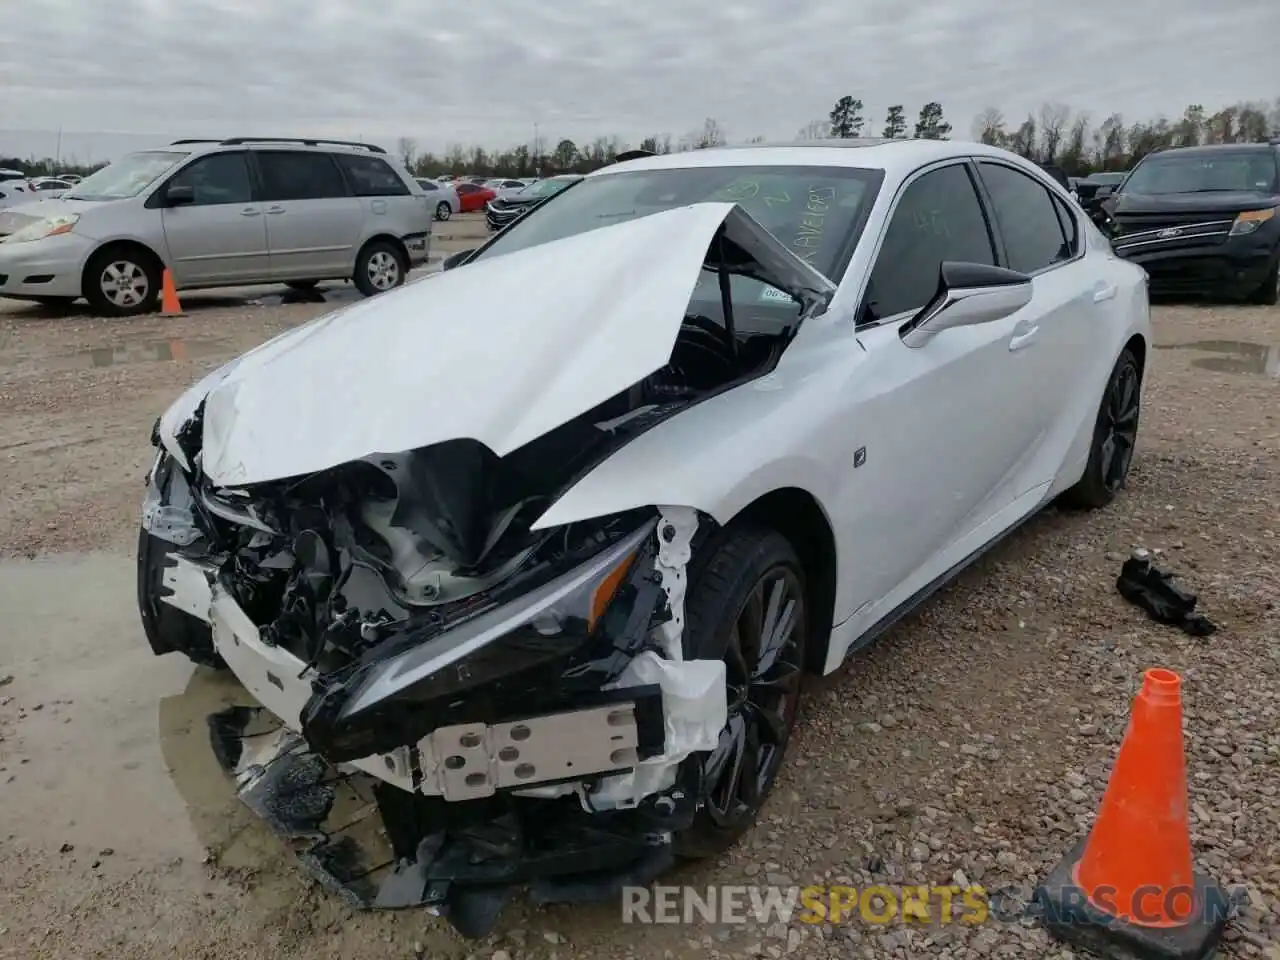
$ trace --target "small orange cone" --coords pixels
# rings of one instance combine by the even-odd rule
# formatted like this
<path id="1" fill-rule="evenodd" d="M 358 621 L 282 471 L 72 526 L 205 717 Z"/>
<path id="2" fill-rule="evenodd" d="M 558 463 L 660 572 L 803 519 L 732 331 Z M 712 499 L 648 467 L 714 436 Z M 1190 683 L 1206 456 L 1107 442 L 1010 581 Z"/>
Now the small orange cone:
<path id="1" fill-rule="evenodd" d="M 1147 670 L 1091 833 L 1051 873 L 1035 894 L 1047 930 L 1059 939 L 1104 957 L 1170 960 L 1201 960 L 1214 954 L 1230 914 L 1230 900 L 1219 884 L 1193 871 L 1182 729 L 1181 678 L 1171 670 Z"/>
<path id="2" fill-rule="evenodd" d="M 174 282 L 172 272 L 169 268 L 165 268 L 163 273 L 162 292 L 161 314 L 168 316 L 184 316 Z"/>

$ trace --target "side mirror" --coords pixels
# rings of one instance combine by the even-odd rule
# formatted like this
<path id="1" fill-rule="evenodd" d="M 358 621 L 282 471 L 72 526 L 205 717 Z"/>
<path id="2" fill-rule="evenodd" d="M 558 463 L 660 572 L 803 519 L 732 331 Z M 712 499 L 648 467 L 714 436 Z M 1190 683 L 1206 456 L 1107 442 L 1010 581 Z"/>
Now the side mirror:
<path id="1" fill-rule="evenodd" d="M 1112 185 L 1104 185 L 1099 187 L 1095 192 L 1094 197 L 1095 201 L 1100 201 L 1112 195 L 1115 191 L 1115 187 Z"/>
<path id="2" fill-rule="evenodd" d="M 173 207 L 192 204 L 195 200 L 194 187 L 189 185 L 171 185 L 165 189 L 164 200 L 164 206 Z"/>
<path id="3" fill-rule="evenodd" d="M 444 259 L 442 263 L 442 270 L 446 271 L 461 265 L 471 254 L 475 252 L 474 248 L 457 252 Z"/>
<path id="4" fill-rule="evenodd" d="M 900 336 L 906 346 L 914 348 L 922 346 L 943 330 L 991 322 L 1006 318 L 1028 304 L 1032 298 L 1033 286 L 1031 278 L 1024 273 L 994 266 L 963 262 L 942 262 L 940 269 L 938 289 L 931 301 L 900 329 Z"/>

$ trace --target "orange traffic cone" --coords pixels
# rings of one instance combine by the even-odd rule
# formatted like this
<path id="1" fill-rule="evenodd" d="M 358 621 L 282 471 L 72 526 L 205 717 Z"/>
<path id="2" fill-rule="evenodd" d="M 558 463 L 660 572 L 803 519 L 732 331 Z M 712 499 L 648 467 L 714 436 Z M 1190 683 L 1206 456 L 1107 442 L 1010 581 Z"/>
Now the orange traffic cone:
<path id="1" fill-rule="evenodd" d="M 162 292 L 161 314 L 168 316 L 184 316 L 174 282 L 172 273 L 169 268 L 165 268 L 163 273 Z"/>
<path id="2" fill-rule="evenodd" d="M 1181 678 L 1171 670 L 1153 669 L 1146 672 L 1096 820 L 1090 834 L 1050 874 L 1034 895 L 1047 930 L 1059 939 L 1104 957 L 1173 960 L 1201 960 L 1212 955 L 1221 939 L 1232 905 L 1225 891 L 1211 879 L 1193 872 L 1182 729 Z"/>

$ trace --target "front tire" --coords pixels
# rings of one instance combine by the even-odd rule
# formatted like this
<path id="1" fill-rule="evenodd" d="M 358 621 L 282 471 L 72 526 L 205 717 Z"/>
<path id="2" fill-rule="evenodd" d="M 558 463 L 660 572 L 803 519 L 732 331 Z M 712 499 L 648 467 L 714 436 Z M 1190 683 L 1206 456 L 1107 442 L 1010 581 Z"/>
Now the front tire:
<path id="1" fill-rule="evenodd" d="M 387 241 L 376 240 L 367 244 L 361 251 L 357 258 L 353 280 L 356 287 L 365 297 L 371 297 L 399 286 L 405 282 L 407 270 L 402 254 L 394 245 Z"/>
<path id="2" fill-rule="evenodd" d="M 139 249 L 123 246 L 105 247 L 93 255 L 86 265 L 83 280 L 84 296 L 94 311 L 104 316 L 119 317 L 137 316 L 154 310 L 160 296 L 161 270 L 157 260 Z"/>
<path id="3" fill-rule="evenodd" d="M 1099 408 L 1087 465 L 1083 477 L 1063 494 L 1062 501 L 1065 506 L 1083 509 L 1096 509 L 1108 505 L 1125 485 L 1136 442 L 1140 415 L 1141 369 L 1132 350 L 1126 348 L 1117 360 L 1110 377 Z"/>
<path id="4" fill-rule="evenodd" d="M 1269 306 L 1280 304 L 1280 255 L 1278 255 L 1267 276 L 1257 290 L 1248 298 L 1250 303 Z"/>
<path id="5" fill-rule="evenodd" d="M 442 201 L 437 205 L 436 212 L 436 219 L 440 221 L 447 221 L 451 218 L 452 212 L 451 205 L 447 202 Z"/>
<path id="6" fill-rule="evenodd" d="M 755 822 L 782 765 L 785 750 L 799 713 L 808 625 L 803 568 L 790 542 L 775 530 L 753 525 L 731 527 L 708 544 L 705 563 L 694 562 L 686 604 L 685 657 L 724 660 L 727 674 L 728 718 L 717 748 L 705 757 L 699 808 L 690 826 L 675 836 L 676 853 L 689 859 L 714 856 L 733 845 Z"/>

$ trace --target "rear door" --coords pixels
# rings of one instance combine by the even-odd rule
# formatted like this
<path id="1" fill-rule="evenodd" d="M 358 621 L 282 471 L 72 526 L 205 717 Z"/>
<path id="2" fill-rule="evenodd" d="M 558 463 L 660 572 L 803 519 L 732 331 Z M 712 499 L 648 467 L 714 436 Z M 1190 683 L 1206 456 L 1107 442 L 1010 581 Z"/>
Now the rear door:
<path id="1" fill-rule="evenodd" d="M 423 196 L 414 194 L 405 180 L 384 158 L 373 154 L 335 153 L 334 158 L 346 179 L 349 189 L 361 202 L 364 218 L 363 239 L 379 233 L 390 234 L 404 241 L 411 257 L 426 255 L 426 241 L 437 201 L 435 195 Z M 420 181 L 423 190 L 427 191 L 426 181 Z"/>
<path id="2" fill-rule="evenodd" d="M 230 151 L 209 154 L 194 160 L 176 173 L 153 196 L 157 198 L 174 185 L 192 187 L 193 203 L 144 212 L 160 215 L 176 286 L 215 285 L 233 282 L 263 281 L 270 277 L 270 261 L 265 220 L 261 204 L 256 200 L 246 151 Z"/>
<path id="3" fill-rule="evenodd" d="M 851 429 L 858 449 L 840 494 L 839 514 L 849 519 L 840 532 L 840 550 L 856 572 L 850 607 L 837 614 L 865 616 L 868 624 L 943 571 L 952 550 L 1016 496 L 1008 479 L 1033 435 L 1022 395 L 1029 385 L 1025 367 L 1009 345 L 1023 310 L 999 321 L 946 330 L 918 349 L 905 346 L 899 329 L 936 295 L 942 261 L 957 261 L 993 265 L 998 261 L 994 235 L 981 203 L 970 164 L 961 159 L 923 171 L 899 194 L 870 276 L 858 338 L 867 353 L 866 375 L 850 387 L 859 394 Z"/>
<path id="4" fill-rule="evenodd" d="M 255 161 L 262 194 L 273 277 L 282 280 L 344 278 L 352 275 L 364 218 L 361 200 L 349 194 L 344 178 L 331 155 L 315 150 L 253 150 L 252 155 Z"/>
<path id="5" fill-rule="evenodd" d="M 1066 432 L 1073 435 L 1077 421 L 1072 392 L 1082 381 L 1105 312 L 1118 293 L 1118 286 L 1097 273 L 1084 258 L 1080 224 L 1071 209 L 1035 178 L 1000 161 L 982 160 L 977 164 L 1003 245 L 1006 266 L 1033 276 L 1035 312 L 1010 346 L 1024 369 L 1019 373 L 1029 385 L 1021 400 L 1034 421 L 1034 432 L 1028 454 L 1032 459 L 1021 477 L 1019 494 L 1053 478 L 1069 440 L 1057 426 L 1067 417 Z"/>

